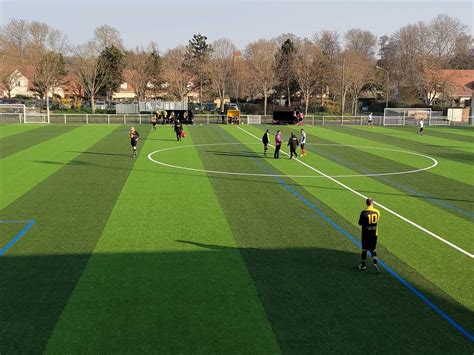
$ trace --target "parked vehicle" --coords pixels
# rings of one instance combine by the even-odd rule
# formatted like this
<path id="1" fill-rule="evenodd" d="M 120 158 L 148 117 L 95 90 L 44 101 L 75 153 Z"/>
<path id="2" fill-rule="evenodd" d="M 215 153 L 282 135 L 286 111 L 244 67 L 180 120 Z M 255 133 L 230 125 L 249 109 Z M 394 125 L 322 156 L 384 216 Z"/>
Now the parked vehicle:
<path id="1" fill-rule="evenodd" d="M 98 100 L 94 102 L 95 108 L 96 109 L 105 110 L 107 109 L 107 105 L 105 101 L 100 101 Z"/>
<path id="2" fill-rule="evenodd" d="M 215 112 L 217 109 L 216 105 L 212 102 L 208 102 L 203 104 L 203 110 L 211 112 Z"/>

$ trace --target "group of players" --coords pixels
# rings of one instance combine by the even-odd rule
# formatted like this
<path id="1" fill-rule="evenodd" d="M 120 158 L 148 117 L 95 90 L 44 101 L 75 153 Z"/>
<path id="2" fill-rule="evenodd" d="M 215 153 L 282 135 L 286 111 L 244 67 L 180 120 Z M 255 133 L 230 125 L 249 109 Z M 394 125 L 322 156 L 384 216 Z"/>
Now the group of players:
<path id="1" fill-rule="evenodd" d="M 301 150 L 301 157 L 306 155 L 305 149 L 306 139 L 306 134 L 304 130 L 305 129 L 301 129 L 300 138 L 299 140 L 293 132 L 291 134 L 287 145 L 290 149 L 290 154 L 289 159 L 293 159 L 293 156 L 298 157 L 297 152 L 297 147 L 300 146 Z M 274 157 L 276 159 L 278 159 L 280 150 L 281 149 L 282 141 L 281 131 L 278 129 L 274 137 L 275 146 Z M 267 154 L 268 148 L 270 141 L 270 134 L 268 129 L 267 129 L 261 139 L 264 146 L 264 156 L 268 155 Z"/>

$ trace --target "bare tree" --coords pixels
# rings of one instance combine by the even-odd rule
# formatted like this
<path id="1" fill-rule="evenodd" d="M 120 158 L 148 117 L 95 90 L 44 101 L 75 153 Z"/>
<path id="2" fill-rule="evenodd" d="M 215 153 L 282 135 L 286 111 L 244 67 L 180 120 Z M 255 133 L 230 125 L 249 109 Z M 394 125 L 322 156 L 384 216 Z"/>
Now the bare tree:
<path id="1" fill-rule="evenodd" d="M 211 86 L 214 92 L 217 93 L 221 103 L 224 102 L 224 98 L 230 87 L 234 67 L 233 66 L 233 55 L 236 48 L 232 41 L 227 38 L 222 38 L 212 42 L 213 53 L 212 51 L 209 66 L 209 71 L 211 78 Z"/>
<path id="2" fill-rule="evenodd" d="M 355 28 L 347 31 L 344 36 L 346 42 L 345 49 L 349 51 L 361 54 L 372 58 L 375 54 L 375 48 L 377 41 L 377 37 L 370 32 Z"/>
<path id="3" fill-rule="evenodd" d="M 123 49 L 123 41 L 119 31 L 115 28 L 109 25 L 103 25 L 96 28 L 94 32 L 94 40 L 98 46 L 99 50 L 109 47 L 114 46 L 120 49 Z"/>
<path id="4" fill-rule="evenodd" d="M 442 66 L 446 67 L 450 61 L 454 58 L 456 46 L 460 38 L 466 35 L 467 27 L 464 25 L 457 19 L 444 14 L 440 14 L 430 23 L 429 27 L 431 32 L 433 44 L 433 55 L 439 59 Z"/>
<path id="5" fill-rule="evenodd" d="M 107 79 L 106 72 L 108 63 L 103 60 L 99 60 L 97 47 L 94 42 L 87 42 L 87 43 L 77 48 L 76 53 L 77 60 L 76 73 L 77 78 L 85 93 L 90 99 L 92 112 L 95 112 L 95 97 L 99 91 L 104 85 Z"/>
<path id="6" fill-rule="evenodd" d="M 26 47 L 29 39 L 28 22 L 22 19 L 11 19 L 2 29 L 2 33 L 4 37 L 16 50 L 21 59 L 22 64 L 24 60 Z"/>
<path id="7" fill-rule="evenodd" d="M 33 83 L 35 90 L 46 102 L 46 106 L 48 121 L 49 123 L 49 94 L 66 74 L 64 57 L 61 54 L 50 52 L 44 54 L 36 65 Z"/>
<path id="8" fill-rule="evenodd" d="M 245 87 L 249 80 L 248 70 L 248 66 L 245 60 L 241 57 L 233 57 L 232 70 L 231 83 L 231 87 L 233 95 L 238 99 L 244 97 L 244 92 L 246 92 Z"/>
<path id="9" fill-rule="evenodd" d="M 192 75 L 187 69 L 184 61 L 186 52 L 186 47 L 182 46 L 179 46 L 166 52 L 163 58 L 163 65 L 165 84 L 166 87 L 171 94 L 183 101 L 184 101 L 191 88 L 190 81 L 191 83 Z"/>
<path id="10" fill-rule="evenodd" d="M 264 115 L 267 115 L 267 102 L 269 91 L 272 90 L 275 82 L 275 75 L 274 71 L 275 67 L 275 54 L 277 49 L 277 45 L 275 41 L 262 39 L 248 44 L 245 50 L 245 56 L 247 60 L 252 77 L 252 79 L 258 86 L 264 98 Z"/>
<path id="11" fill-rule="evenodd" d="M 375 79 L 375 64 L 371 58 L 355 52 L 346 52 L 343 54 L 345 63 L 345 78 L 344 78 L 347 92 L 350 96 L 352 101 L 351 108 L 352 115 L 357 115 L 358 106 L 357 106 L 359 97 L 362 91 L 367 88 L 367 86 L 373 83 Z"/>
<path id="12" fill-rule="evenodd" d="M 308 113 L 309 100 L 316 90 L 322 83 L 322 79 L 324 63 L 323 56 L 321 52 L 313 43 L 308 40 L 306 40 L 298 46 L 297 52 L 294 63 L 294 70 L 295 76 L 305 103 L 305 114 Z"/>
<path id="13" fill-rule="evenodd" d="M 42 22 L 36 21 L 32 21 L 28 26 L 29 40 L 30 44 L 35 47 L 46 48 L 47 40 L 49 34 L 51 29 L 48 25 Z"/>
<path id="14" fill-rule="evenodd" d="M 47 39 L 46 44 L 47 42 L 47 48 L 51 51 L 58 53 L 60 53 L 64 55 L 68 53 L 70 49 L 69 41 L 67 35 L 62 32 L 62 31 L 55 29 L 50 29 Z"/>
<path id="15" fill-rule="evenodd" d="M 313 39 L 314 43 L 329 60 L 332 61 L 339 55 L 341 51 L 341 47 L 339 37 L 339 33 L 335 31 L 324 30 L 314 34 Z"/>

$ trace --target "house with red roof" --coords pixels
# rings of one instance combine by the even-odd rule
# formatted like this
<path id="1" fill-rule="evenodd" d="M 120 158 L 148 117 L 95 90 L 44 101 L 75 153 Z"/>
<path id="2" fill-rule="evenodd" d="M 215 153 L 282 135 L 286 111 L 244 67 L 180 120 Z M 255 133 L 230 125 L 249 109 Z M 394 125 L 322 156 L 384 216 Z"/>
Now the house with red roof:
<path id="1" fill-rule="evenodd" d="M 444 84 L 443 86 L 436 95 L 436 101 L 442 101 L 448 103 L 449 106 L 456 107 L 467 107 L 471 106 L 471 103 L 474 92 L 474 70 L 438 70 L 437 73 L 440 79 Z"/>

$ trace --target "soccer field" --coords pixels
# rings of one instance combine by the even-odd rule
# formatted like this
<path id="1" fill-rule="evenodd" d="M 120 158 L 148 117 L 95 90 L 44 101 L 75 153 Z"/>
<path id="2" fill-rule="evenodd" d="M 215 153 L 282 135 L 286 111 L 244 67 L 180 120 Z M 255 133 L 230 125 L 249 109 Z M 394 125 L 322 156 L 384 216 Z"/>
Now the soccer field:
<path id="1" fill-rule="evenodd" d="M 423 136 L 416 135 L 416 127 L 304 127 L 307 134 L 306 157 L 288 160 L 286 143 L 291 131 L 299 135 L 299 127 L 228 125 L 184 127 L 188 137 L 177 143 L 171 126 L 159 126 L 155 133 L 147 126 L 137 126 L 140 136 L 137 159 L 132 158 L 127 126 L 111 125 L 66 126 L 4 125 L 0 127 L 0 232 L 0 354 L 19 353 L 360 353 L 474 353 L 474 128 L 427 127 Z M 360 251 L 358 218 L 368 196 L 372 197 L 381 213 L 377 251 L 382 264 L 380 275 L 372 270 L 370 258 L 367 271 L 359 272 Z M 283 131 L 283 144 L 280 159 L 273 159 L 273 146 L 265 158 L 260 140 L 266 127 L 273 136 L 277 128 Z"/>

